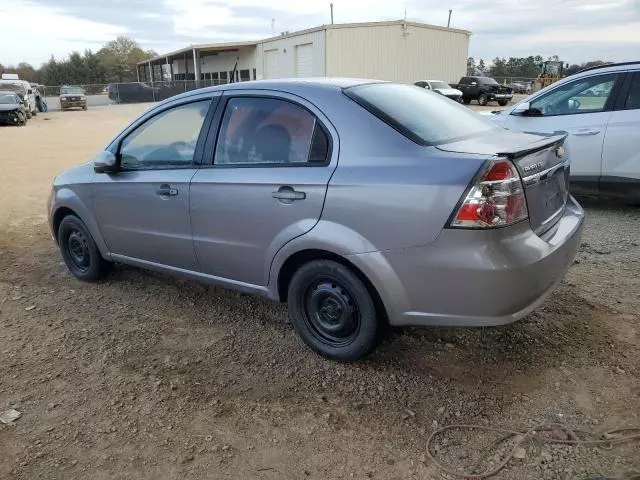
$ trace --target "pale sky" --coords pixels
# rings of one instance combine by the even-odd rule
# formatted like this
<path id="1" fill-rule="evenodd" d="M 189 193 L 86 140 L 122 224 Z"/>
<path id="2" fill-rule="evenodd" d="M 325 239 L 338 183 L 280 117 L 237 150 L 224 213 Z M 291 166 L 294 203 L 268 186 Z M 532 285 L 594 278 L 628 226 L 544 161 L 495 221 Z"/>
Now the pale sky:
<path id="1" fill-rule="evenodd" d="M 120 35 L 132 36 L 146 48 L 162 53 L 192 44 L 262 39 L 285 30 L 293 31 L 330 23 L 329 0 L 0 0 L 0 63 L 7 65 L 26 61 L 37 67 L 52 55 L 62 59 L 72 51 L 97 50 L 106 42 Z M 376 0 L 334 0 L 334 23 L 392 20 L 402 19 L 406 13 L 406 19 L 437 25 L 446 25 L 449 8 L 453 9 L 451 26 L 472 31 L 469 55 L 487 60 L 497 57 L 524 56 L 538 53 L 546 57 L 555 54 L 566 62 L 575 63 L 595 59 L 610 61 L 640 60 L 640 0 L 448 0 L 409 0 L 396 2 Z"/>

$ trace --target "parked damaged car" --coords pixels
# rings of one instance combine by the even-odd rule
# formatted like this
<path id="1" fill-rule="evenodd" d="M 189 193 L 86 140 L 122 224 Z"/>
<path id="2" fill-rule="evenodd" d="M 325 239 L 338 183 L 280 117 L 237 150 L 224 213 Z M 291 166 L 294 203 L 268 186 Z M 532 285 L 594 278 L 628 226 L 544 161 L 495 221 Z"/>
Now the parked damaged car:
<path id="1" fill-rule="evenodd" d="M 24 105 L 23 101 L 14 91 L 0 91 L 0 124 L 5 124 L 22 126 L 27 124 L 27 110 Z"/>

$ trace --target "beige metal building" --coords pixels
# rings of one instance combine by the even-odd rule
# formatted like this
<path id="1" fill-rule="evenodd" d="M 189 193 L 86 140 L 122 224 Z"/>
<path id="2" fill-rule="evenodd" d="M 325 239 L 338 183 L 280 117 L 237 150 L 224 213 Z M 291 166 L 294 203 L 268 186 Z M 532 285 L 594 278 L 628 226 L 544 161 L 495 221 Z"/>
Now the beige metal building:
<path id="1" fill-rule="evenodd" d="M 424 79 L 437 79 L 456 83 L 466 72 L 470 32 L 466 31 L 400 20 L 384 22 L 325 25 L 293 33 L 285 32 L 278 36 L 252 42 L 193 45 L 138 64 L 139 81 L 153 82 L 183 80 L 191 80 L 204 85 L 259 79 L 336 76 L 378 79 L 409 83 Z"/>

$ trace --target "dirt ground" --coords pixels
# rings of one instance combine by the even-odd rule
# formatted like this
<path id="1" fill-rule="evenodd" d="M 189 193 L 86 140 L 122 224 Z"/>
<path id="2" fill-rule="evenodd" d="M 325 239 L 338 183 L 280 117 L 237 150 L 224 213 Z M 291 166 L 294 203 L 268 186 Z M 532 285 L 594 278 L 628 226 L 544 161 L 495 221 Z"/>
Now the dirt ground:
<path id="1" fill-rule="evenodd" d="M 578 259 L 555 294 L 529 318 L 506 327 L 482 329 L 427 328 L 394 330 L 373 355 L 358 364 L 338 364 L 319 358 L 302 345 L 287 322 L 286 307 L 261 299 L 122 266 L 99 284 L 84 284 L 70 277 L 47 230 L 45 205 L 53 175 L 88 159 L 146 105 L 120 106 L 41 114 L 25 127 L 0 127 L 0 412 L 13 407 L 23 414 L 13 425 L 0 424 L 0 479 L 340 479 L 447 479 L 425 455 L 425 442 L 433 428 L 453 423 L 482 424 L 523 430 L 542 422 L 564 422 L 586 439 L 586 433 L 640 425 L 640 209 L 596 203 L 587 205 L 588 219 Z M 640 441 L 608 449 L 558 446 L 527 441 L 523 458 L 511 460 L 497 479 L 562 479 L 629 478 L 640 471 Z M 492 435 L 462 431 L 437 438 L 435 455 L 455 469 L 483 471 L 500 461 L 509 444 Z"/>

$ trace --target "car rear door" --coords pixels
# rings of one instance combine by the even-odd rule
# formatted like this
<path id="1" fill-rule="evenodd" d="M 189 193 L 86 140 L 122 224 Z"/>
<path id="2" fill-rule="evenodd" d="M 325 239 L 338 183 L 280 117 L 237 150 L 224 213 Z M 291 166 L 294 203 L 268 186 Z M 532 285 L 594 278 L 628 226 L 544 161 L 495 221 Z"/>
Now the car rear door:
<path id="1" fill-rule="evenodd" d="M 324 115 L 314 106 L 299 97 L 282 93 L 244 90 L 225 94 L 222 107 L 218 113 L 217 131 L 210 134 L 205 151 L 211 151 L 210 164 L 199 170 L 191 181 L 191 215 L 195 250 L 202 272 L 237 285 L 267 286 L 270 264 L 277 251 L 289 241 L 311 230 L 321 217 L 328 182 L 338 162 L 338 136 Z"/>
<path id="2" fill-rule="evenodd" d="M 625 195 L 629 194 L 640 199 L 640 149 L 638 145 L 637 137 L 640 132 L 640 71 L 628 72 L 625 83 L 608 123 L 605 136 L 602 157 L 602 174 L 600 182 L 600 188 L 603 192 L 607 192 Z"/>
<path id="3" fill-rule="evenodd" d="M 189 211 L 189 183 L 198 168 L 208 128 L 203 128 L 212 118 L 219 94 L 210 94 L 178 100 L 148 114 L 126 131 L 117 142 L 120 146 L 117 153 L 120 169 L 115 173 L 96 173 L 92 184 L 93 204 L 100 230 L 110 252 L 115 259 L 131 263 L 141 262 L 149 266 L 162 266 L 197 271 L 198 267 L 193 247 Z"/>
<path id="4" fill-rule="evenodd" d="M 523 115 L 515 111 L 509 116 L 504 126 L 509 129 L 522 132 L 551 134 L 555 132 L 565 131 L 569 133 L 567 143 L 570 153 L 572 182 L 597 188 L 597 183 L 601 174 L 603 145 L 607 123 L 611 115 L 612 106 L 621 84 L 621 75 L 617 73 L 603 73 L 577 79 L 571 82 L 567 82 L 534 98 L 530 103 L 531 110 L 536 109 L 541 115 Z"/>

